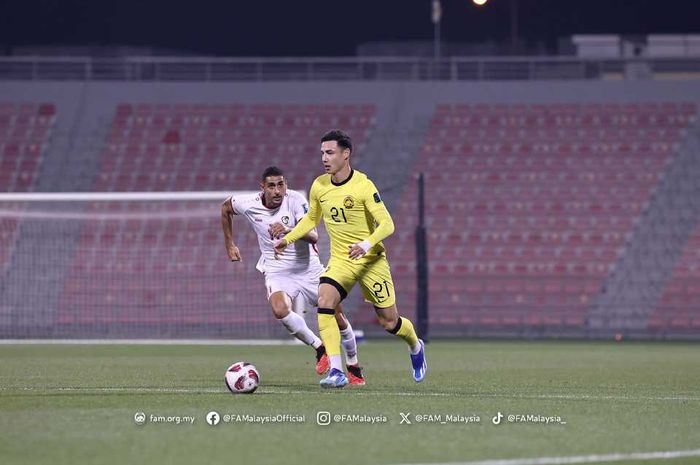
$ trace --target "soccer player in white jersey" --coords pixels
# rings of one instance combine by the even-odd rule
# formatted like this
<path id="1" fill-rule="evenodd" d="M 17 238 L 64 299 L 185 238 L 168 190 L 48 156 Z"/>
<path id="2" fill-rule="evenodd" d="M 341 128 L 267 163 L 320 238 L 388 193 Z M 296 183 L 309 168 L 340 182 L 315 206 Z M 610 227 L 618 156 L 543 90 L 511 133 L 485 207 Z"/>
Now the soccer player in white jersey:
<path id="1" fill-rule="evenodd" d="M 233 239 L 232 215 L 242 215 L 248 220 L 256 233 L 261 253 L 256 268 L 264 274 L 268 299 L 274 315 L 293 336 L 316 350 L 316 372 L 321 375 L 329 369 L 329 361 L 325 347 L 320 338 L 309 329 L 304 319 L 292 310 L 292 300 L 301 295 L 310 306 L 318 306 L 318 289 L 320 276 L 325 270 L 319 259 L 317 250 L 318 232 L 313 229 L 294 244 L 293 250 L 280 259 L 275 259 L 273 241 L 282 237 L 302 219 L 308 210 L 308 203 L 300 193 L 288 189 L 282 170 L 273 166 L 263 172 L 260 185 L 262 193 L 229 197 L 223 202 L 221 212 L 225 246 L 229 258 L 233 263 L 242 261 L 241 254 Z M 364 385 L 365 381 L 357 359 L 357 350 L 355 337 L 352 327 L 344 315 L 340 304 L 335 314 L 341 336 L 341 343 L 345 352 L 350 384 Z"/>

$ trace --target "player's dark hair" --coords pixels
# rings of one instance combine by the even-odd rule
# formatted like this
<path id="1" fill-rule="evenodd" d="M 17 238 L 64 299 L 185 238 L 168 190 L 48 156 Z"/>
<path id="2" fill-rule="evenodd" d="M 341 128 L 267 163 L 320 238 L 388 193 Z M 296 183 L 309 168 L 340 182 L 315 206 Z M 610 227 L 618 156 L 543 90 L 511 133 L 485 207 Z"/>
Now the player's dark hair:
<path id="1" fill-rule="evenodd" d="M 275 166 L 270 166 L 263 171 L 261 178 L 261 182 L 264 182 L 267 177 L 272 176 L 284 176 L 284 175 L 283 171 L 279 168 Z"/>
<path id="2" fill-rule="evenodd" d="M 351 139 L 349 135 L 341 130 L 335 129 L 328 132 L 321 137 L 321 142 L 332 141 L 336 141 L 341 150 L 349 149 L 352 154 L 353 147 Z"/>

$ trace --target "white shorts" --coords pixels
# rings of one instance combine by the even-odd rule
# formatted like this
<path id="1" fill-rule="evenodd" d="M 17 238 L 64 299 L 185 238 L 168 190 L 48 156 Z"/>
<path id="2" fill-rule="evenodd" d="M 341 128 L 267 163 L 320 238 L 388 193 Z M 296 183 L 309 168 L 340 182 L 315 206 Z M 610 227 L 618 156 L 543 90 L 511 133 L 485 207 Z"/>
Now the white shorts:
<path id="1" fill-rule="evenodd" d="M 309 271 L 305 273 L 265 273 L 265 283 L 268 300 L 273 293 L 278 292 L 284 292 L 294 301 L 297 297 L 301 297 L 311 306 L 316 307 L 318 304 L 318 296 L 319 278 L 324 269 L 320 269 L 316 271 Z"/>

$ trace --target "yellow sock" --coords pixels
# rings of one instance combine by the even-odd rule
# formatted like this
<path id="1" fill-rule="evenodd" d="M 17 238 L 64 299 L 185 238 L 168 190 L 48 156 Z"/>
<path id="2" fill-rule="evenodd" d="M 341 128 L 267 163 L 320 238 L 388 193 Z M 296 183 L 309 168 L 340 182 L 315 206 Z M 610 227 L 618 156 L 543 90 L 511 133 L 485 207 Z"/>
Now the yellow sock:
<path id="1" fill-rule="evenodd" d="M 340 344 L 341 340 L 340 331 L 334 315 L 334 310 L 330 309 L 318 308 L 318 324 L 320 337 L 325 346 L 328 356 L 340 356 L 341 352 Z"/>
<path id="2" fill-rule="evenodd" d="M 395 328 L 389 332 L 403 339 L 409 346 L 413 351 L 418 345 L 418 337 L 416 333 L 413 325 L 411 321 L 404 317 L 399 317 L 397 324 Z"/>

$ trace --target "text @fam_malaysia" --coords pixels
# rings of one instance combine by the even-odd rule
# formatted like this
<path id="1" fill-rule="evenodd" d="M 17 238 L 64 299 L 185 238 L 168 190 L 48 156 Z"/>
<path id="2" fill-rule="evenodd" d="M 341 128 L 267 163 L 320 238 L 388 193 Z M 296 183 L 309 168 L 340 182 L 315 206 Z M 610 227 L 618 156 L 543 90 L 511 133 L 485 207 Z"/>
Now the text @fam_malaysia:
<path id="1" fill-rule="evenodd" d="M 399 415 L 368 413 L 316 411 L 315 424 L 322 426 L 328 426 L 334 424 L 364 424 L 368 425 L 387 424 L 409 425 L 428 424 L 453 425 L 472 425 L 491 424 L 497 426 L 504 424 L 563 425 L 567 423 L 558 415 L 535 413 L 504 413 L 499 411 L 494 415 L 482 415 L 474 413 L 448 412 L 398 412 Z M 221 414 L 216 411 L 210 411 L 203 416 L 204 422 L 210 426 L 215 426 L 221 423 L 235 425 L 256 424 L 260 425 L 289 424 L 302 424 L 308 422 L 305 414 L 284 412 L 263 414 L 246 412 L 229 412 Z M 178 415 L 155 413 L 136 412 L 133 417 L 133 421 L 138 425 L 153 424 L 192 425 L 196 423 L 197 415 Z"/>

